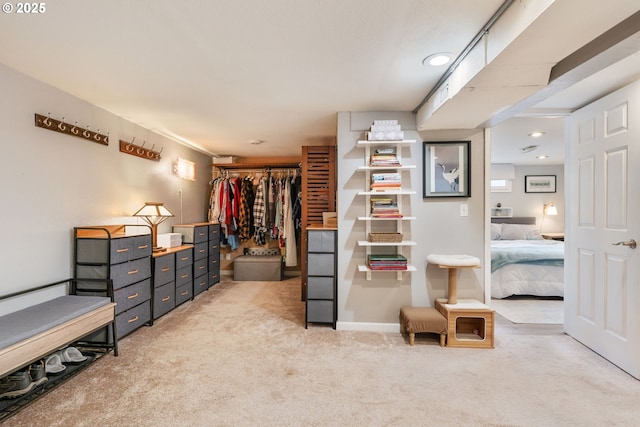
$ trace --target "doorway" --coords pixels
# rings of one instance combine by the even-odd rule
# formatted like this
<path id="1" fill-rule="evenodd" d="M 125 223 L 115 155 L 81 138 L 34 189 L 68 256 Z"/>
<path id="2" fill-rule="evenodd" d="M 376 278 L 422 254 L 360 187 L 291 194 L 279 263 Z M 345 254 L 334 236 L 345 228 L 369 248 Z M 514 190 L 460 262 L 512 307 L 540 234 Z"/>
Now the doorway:
<path id="1" fill-rule="evenodd" d="M 508 120 L 490 130 L 491 151 L 489 168 L 492 182 L 490 194 L 486 202 L 490 204 L 491 219 L 489 255 L 510 257 L 516 253 L 524 258 L 514 264 L 506 264 L 495 258 L 489 275 L 491 305 L 497 313 L 514 323 L 541 324 L 564 324 L 564 271 L 563 267 L 564 239 L 564 191 L 565 187 L 564 166 L 565 126 L 563 117 L 537 117 L 519 117 Z M 540 251 L 549 251 L 556 260 L 552 261 L 534 259 Z"/>

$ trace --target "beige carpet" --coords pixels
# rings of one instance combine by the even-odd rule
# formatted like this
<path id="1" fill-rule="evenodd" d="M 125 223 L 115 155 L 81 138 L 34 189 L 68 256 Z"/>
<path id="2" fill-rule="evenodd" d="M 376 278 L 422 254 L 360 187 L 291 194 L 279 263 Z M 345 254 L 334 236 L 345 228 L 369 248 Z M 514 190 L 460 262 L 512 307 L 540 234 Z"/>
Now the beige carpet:
<path id="1" fill-rule="evenodd" d="M 520 299 L 492 299 L 490 306 L 498 313 L 514 323 L 547 324 L 564 324 L 564 309 L 562 300 L 531 298 L 522 298 Z"/>
<path id="2" fill-rule="evenodd" d="M 224 282 L 158 320 L 154 326 L 142 328 L 121 341 L 121 356 L 105 356 L 87 369 L 6 421 L 7 426 L 448 426 L 636 426 L 639 418 L 640 383 L 555 328 L 540 324 L 547 332 L 535 332 L 534 325 L 499 325 L 506 320 L 498 318 L 495 349 L 459 349 L 438 347 L 436 336 L 420 335 L 412 348 L 401 334 L 345 331 L 336 331 L 324 326 L 303 327 L 304 304 L 300 301 L 299 278 L 278 282 Z"/>

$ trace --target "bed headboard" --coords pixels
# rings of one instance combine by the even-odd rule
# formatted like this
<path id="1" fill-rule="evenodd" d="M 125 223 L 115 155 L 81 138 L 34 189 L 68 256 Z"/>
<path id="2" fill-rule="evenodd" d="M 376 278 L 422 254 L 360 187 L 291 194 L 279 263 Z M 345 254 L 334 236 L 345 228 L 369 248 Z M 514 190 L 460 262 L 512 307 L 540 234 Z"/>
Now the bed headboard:
<path id="1" fill-rule="evenodd" d="M 497 217 L 492 217 L 491 220 L 492 223 L 496 223 L 519 224 L 529 224 L 536 225 L 536 217 L 503 217 L 505 218 Z"/>

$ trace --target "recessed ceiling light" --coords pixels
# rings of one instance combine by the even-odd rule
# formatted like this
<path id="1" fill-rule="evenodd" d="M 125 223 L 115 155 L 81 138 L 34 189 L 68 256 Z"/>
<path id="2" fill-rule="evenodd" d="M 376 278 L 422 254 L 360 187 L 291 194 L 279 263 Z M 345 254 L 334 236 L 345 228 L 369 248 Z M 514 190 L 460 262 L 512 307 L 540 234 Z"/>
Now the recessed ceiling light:
<path id="1" fill-rule="evenodd" d="M 250 144 L 254 145 L 258 145 L 262 144 L 266 142 L 265 140 L 249 140 Z"/>
<path id="2" fill-rule="evenodd" d="M 528 146 L 521 148 L 521 152 L 523 153 L 527 153 L 535 150 L 539 146 L 535 145 L 531 145 L 529 146 Z"/>
<path id="3" fill-rule="evenodd" d="M 530 137 L 537 138 L 543 136 L 545 133 L 546 132 L 536 131 L 529 134 Z"/>
<path id="4" fill-rule="evenodd" d="M 539 159 L 545 159 L 549 157 L 548 155 L 540 155 L 535 158 Z"/>
<path id="5" fill-rule="evenodd" d="M 440 66 L 448 64 L 451 60 L 454 54 L 447 52 L 438 52 L 440 53 L 433 54 L 425 58 L 422 62 L 424 66 L 430 65 L 431 66 Z"/>

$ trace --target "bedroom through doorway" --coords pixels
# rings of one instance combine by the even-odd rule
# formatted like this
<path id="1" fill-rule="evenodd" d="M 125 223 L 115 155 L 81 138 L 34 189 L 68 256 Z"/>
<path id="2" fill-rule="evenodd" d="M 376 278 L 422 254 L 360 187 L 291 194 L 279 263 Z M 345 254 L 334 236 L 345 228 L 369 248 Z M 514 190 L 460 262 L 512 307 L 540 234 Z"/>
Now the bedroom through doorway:
<path id="1" fill-rule="evenodd" d="M 490 288 L 491 300 L 490 306 L 501 316 L 515 324 L 564 324 L 564 117 L 539 117 L 516 117 L 491 128 L 491 163 L 490 167 L 491 185 L 490 202 L 491 240 L 490 244 L 491 260 Z M 537 130 L 542 136 L 535 137 Z"/>

